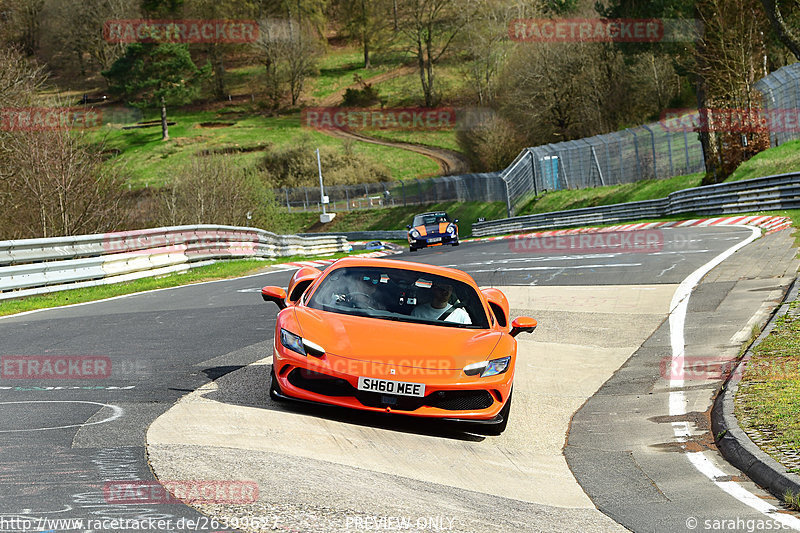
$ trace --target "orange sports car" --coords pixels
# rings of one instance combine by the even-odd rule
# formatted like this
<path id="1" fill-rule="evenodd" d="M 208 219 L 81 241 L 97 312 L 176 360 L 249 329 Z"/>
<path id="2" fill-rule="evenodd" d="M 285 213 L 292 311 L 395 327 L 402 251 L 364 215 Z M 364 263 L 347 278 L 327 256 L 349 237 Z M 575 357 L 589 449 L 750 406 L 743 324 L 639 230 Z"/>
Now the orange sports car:
<path id="1" fill-rule="evenodd" d="M 337 260 L 324 273 L 311 267 L 300 268 L 293 276 L 286 291 L 278 287 L 263 287 L 261 297 L 281 307 L 276 324 L 270 394 L 276 400 L 292 399 L 372 411 L 468 422 L 478 432 L 497 435 L 505 429 L 509 416 L 517 349 L 516 334 L 533 331 L 537 321 L 524 316 L 510 322 L 508 301 L 501 291 L 489 288 L 480 290 L 468 274 L 454 269 L 402 261 L 353 257 Z"/>

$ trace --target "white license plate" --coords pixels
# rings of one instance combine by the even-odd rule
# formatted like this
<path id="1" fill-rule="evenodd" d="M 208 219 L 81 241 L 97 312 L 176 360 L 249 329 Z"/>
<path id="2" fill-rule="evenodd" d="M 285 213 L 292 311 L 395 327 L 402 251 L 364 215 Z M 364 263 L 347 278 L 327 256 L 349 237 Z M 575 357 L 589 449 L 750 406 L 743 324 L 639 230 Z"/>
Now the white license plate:
<path id="1" fill-rule="evenodd" d="M 428 239 L 428 242 L 432 243 L 441 242 L 443 238 L 439 237 L 438 238 L 434 238 Z"/>
<path id="2" fill-rule="evenodd" d="M 363 377 L 359 377 L 358 386 L 358 390 L 407 396 L 424 397 L 425 393 L 425 385 L 418 383 L 403 382 Z"/>

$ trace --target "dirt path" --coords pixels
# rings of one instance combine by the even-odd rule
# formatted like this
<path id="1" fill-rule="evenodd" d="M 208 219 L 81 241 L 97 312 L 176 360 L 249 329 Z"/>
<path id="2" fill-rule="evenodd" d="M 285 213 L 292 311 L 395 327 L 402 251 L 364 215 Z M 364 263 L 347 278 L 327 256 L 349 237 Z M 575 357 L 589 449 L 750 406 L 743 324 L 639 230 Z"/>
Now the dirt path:
<path id="1" fill-rule="evenodd" d="M 362 80 L 363 82 L 371 85 L 414 73 L 417 70 L 411 66 L 403 66 L 394 70 Z M 319 105 L 324 107 L 333 106 L 340 104 L 347 89 L 355 89 L 360 88 L 359 84 L 352 84 L 338 90 L 319 101 Z"/>
<path id="2" fill-rule="evenodd" d="M 417 153 L 428 157 L 436 161 L 440 168 L 443 175 L 463 174 L 469 172 L 469 162 L 463 154 L 454 151 L 417 144 L 389 141 L 370 137 L 353 131 L 333 129 L 334 130 L 321 130 L 325 133 L 335 137 L 403 149 Z"/>
<path id="3" fill-rule="evenodd" d="M 442 175 L 460 174 L 469 172 L 469 162 L 463 154 L 451 150 L 423 145 L 378 139 L 359 133 L 347 130 L 326 130 L 319 131 L 335 137 L 403 149 L 426 156 L 436 161 L 440 168 Z M 363 80 L 366 83 L 373 84 L 414 73 L 416 69 L 412 66 L 404 66 L 397 69 Z M 359 88 L 357 83 L 337 91 L 326 97 L 319 102 L 319 106 L 326 107 L 335 106 L 341 102 L 345 92 L 349 88 Z"/>

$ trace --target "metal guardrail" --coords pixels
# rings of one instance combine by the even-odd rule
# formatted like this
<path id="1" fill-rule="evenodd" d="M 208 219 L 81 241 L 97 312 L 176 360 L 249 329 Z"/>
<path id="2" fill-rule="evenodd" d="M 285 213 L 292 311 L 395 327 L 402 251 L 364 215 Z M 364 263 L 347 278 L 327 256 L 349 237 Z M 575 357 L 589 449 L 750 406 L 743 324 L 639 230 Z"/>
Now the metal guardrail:
<path id="1" fill-rule="evenodd" d="M 228 226 L 194 225 L 58 238 L 0 241 L 0 300 L 75 288 L 113 283 L 186 270 L 221 259 L 238 258 L 256 258 L 267 259 L 295 255 L 317 255 L 348 251 L 350 246 L 344 236 L 322 236 L 304 237 L 293 235 L 279 235 L 259 229 Z"/>
<path id="2" fill-rule="evenodd" d="M 800 172 L 687 189 L 672 193 L 666 198 L 651 200 L 514 217 L 491 221 L 473 223 L 472 228 L 473 236 L 479 237 L 532 230 L 560 228 L 596 224 L 606 224 L 662 217 L 677 214 L 690 213 L 703 216 L 732 214 L 756 211 L 800 208 Z"/>
<path id="3" fill-rule="evenodd" d="M 385 240 L 406 240 L 408 234 L 407 230 L 385 230 L 381 231 L 360 231 L 350 232 L 328 233 L 302 233 L 298 235 L 305 237 L 318 236 L 341 236 L 345 238 L 349 241 L 362 241 Z"/>

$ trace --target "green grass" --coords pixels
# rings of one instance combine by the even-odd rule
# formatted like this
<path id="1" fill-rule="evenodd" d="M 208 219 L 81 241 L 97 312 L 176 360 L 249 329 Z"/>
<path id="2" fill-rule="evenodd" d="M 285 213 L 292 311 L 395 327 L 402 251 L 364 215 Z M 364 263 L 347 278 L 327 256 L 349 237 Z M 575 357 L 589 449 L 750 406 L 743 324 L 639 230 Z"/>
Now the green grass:
<path id="1" fill-rule="evenodd" d="M 795 140 L 783 144 L 777 147 L 773 147 L 758 154 L 749 160 L 741 164 L 726 181 L 736 181 L 792 172 L 797 172 L 800 168 L 800 140 Z"/>
<path id="2" fill-rule="evenodd" d="M 209 265 L 192 269 L 184 273 L 179 273 L 101 286 L 67 290 L 53 293 L 3 301 L 0 307 L 0 316 L 10 315 L 22 312 L 95 301 L 113 297 L 158 289 L 180 286 L 214 280 L 234 278 L 258 272 L 271 265 L 304 260 L 308 260 L 307 256 L 287 256 L 268 261 L 250 259 L 222 261 Z M 324 256 L 326 258 L 337 258 L 353 255 L 348 253 L 338 253 Z M 356 254 L 365 252 L 360 250 Z"/>
<path id="3" fill-rule="evenodd" d="M 363 52 L 359 50 L 344 49 L 332 52 L 325 56 L 319 63 L 319 75 L 315 77 L 311 84 L 313 88 L 309 91 L 315 99 L 321 99 L 347 87 L 355 84 L 354 75 L 357 75 L 365 79 L 382 74 L 398 66 L 400 63 L 374 63 L 370 69 L 363 68 Z"/>
<path id="4" fill-rule="evenodd" d="M 131 187 L 161 186 L 169 182 L 181 166 L 185 165 L 193 156 L 205 150 L 210 151 L 230 149 L 239 150 L 252 150 L 234 155 L 243 167 L 254 167 L 266 150 L 296 143 L 306 135 L 314 146 L 326 146 L 343 149 L 344 140 L 302 127 L 299 114 L 271 117 L 256 114 L 245 108 L 234 108 L 220 112 L 208 111 L 171 111 L 168 117 L 178 123 L 170 128 L 170 140 L 162 143 L 160 127 L 128 130 L 107 126 L 90 133 L 95 140 L 104 139 L 108 148 L 118 150 L 120 155 L 113 159 L 123 162 Z M 397 148 L 364 143 L 355 143 L 353 150 L 387 167 L 394 179 L 402 180 L 437 175 L 439 168 L 437 163 L 427 157 Z M 202 123 L 233 123 L 212 128 L 200 126 Z"/>
<path id="5" fill-rule="evenodd" d="M 800 318 L 787 314 L 777 319 L 775 327 L 771 332 L 753 351 L 753 355 L 742 378 L 742 385 L 735 399 L 737 418 L 744 427 L 769 431 L 777 444 L 796 450 L 800 450 Z M 800 303 L 796 301 L 789 306 L 796 311 Z"/>
<path id="6" fill-rule="evenodd" d="M 381 97 L 385 99 L 385 107 L 419 106 L 425 103 L 419 73 L 415 71 L 410 74 L 390 79 L 374 85 Z M 444 102 L 448 102 L 453 96 L 459 94 L 468 82 L 457 65 L 441 64 L 436 66 L 435 75 L 435 91 L 441 95 Z"/>
<path id="7" fill-rule="evenodd" d="M 541 195 L 520 209 L 518 215 L 531 214 L 608 205 L 629 202 L 663 198 L 676 191 L 688 188 L 699 186 L 703 175 L 698 173 L 659 180 L 645 180 L 629 184 L 581 189 L 571 190 L 552 191 Z"/>
<path id="8" fill-rule="evenodd" d="M 454 129 L 446 130 L 405 131 L 391 130 L 365 130 L 358 132 L 372 137 L 393 142 L 399 142 L 417 144 L 460 152 L 461 150 L 456 139 L 456 133 Z"/>

